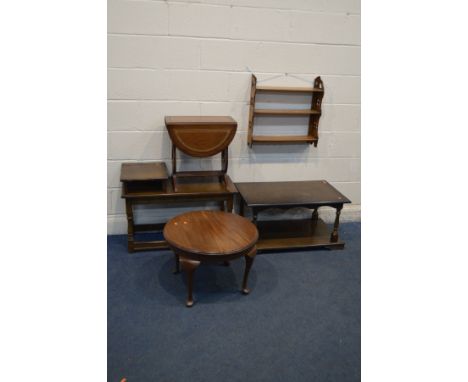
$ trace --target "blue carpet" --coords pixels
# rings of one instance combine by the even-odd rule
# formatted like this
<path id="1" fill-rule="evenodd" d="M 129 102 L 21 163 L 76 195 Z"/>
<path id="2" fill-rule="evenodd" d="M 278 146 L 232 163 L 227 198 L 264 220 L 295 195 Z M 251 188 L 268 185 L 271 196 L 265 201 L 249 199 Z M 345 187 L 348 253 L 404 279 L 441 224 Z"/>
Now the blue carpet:
<path id="1" fill-rule="evenodd" d="M 232 261 L 230 268 L 219 265 L 203 265 L 197 269 L 195 276 L 195 305 L 191 308 L 185 308 L 186 287 L 185 275 L 172 275 L 174 260 L 170 251 L 154 251 L 129 254 L 126 248 L 126 235 L 108 236 L 108 380 L 120 382 L 123 377 L 129 382 L 172 381 L 208 382 L 213 381 L 289 381 L 341 381 L 360 381 L 360 223 L 345 223 L 340 225 L 340 236 L 346 243 L 344 250 L 330 250 L 268 253 L 257 256 L 249 277 L 250 295 L 244 296 L 239 292 L 244 266 L 244 259 Z"/>

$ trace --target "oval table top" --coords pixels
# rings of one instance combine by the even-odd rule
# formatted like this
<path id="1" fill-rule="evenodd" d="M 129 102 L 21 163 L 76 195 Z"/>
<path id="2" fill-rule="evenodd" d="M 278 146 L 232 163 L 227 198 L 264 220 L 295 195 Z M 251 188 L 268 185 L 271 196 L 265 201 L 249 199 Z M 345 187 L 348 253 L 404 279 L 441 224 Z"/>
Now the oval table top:
<path id="1" fill-rule="evenodd" d="M 163 233 L 165 239 L 171 246 L 190 253 L 206 255 L 229 255 L 244 251 L 254 246 L 258 239 L 258 232 L 256 226 L 247 219 L 235 214 L 219 211 L 193 211 L 176 216 L 167 222 L 164 228 Z"/>

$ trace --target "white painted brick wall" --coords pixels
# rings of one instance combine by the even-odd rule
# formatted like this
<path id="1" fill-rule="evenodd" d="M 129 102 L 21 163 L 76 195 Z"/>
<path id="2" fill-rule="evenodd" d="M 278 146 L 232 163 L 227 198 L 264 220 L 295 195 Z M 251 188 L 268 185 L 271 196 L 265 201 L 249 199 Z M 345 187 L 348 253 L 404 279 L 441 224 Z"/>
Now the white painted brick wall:
<path id="1" fill-rule="evenodd" d="M 165 160 L 170 170 L 170 141 L 164 125 L 164 115 L 232 115 L 238 122 L 238 131 L 230 149 L 229 173 L 234 181 L 261 181 L 327 179 L 354 202 L 342 214 L 342 220 L 358 219 L 360 215 L 360 0 L 198 0 L 194 1 L 108 0 L 108 234 L 127 232 L 119 179 L 121 162 Z M 263 84 L 274 85 L 305 86 L 320 74 L 326 87 L 319 130 L 320 139 L 317 148 L 307 145 L 254 146 L 252 150 L 246 145 L 249 94 L 252 69 Z M 302 117 L 286 118 L 261 117 L 256 125 L 257 132 L 305 132 L 307 120 Z M 136 218 L 142 221 L 163 220 L 186 209 L 181 206 L 176 208 L 140 208 Z M 181 155 L 181 167 L 208 169 L 219 165 L 219 157 L 195 161 Z M 284 105 L 285 99 L 272 95 L 258 96 L 258 103 L 267 106 Z M 288 107 L 297 108 L 310 104 L 310 98 L 303 95 L 288 97 Z M 332 212 L 323 210 L 323 217 L 330 220 Z"/>

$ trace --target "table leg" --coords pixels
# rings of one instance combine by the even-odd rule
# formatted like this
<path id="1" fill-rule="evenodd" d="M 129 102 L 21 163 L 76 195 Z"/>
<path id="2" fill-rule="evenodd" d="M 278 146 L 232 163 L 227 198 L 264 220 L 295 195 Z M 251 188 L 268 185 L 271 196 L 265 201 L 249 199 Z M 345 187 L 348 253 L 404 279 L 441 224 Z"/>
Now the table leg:
<path id="1" fill-rule="evenodd" d="M 128 251 L 130 252 L 134 252 L 134 224 L 133 207 L 131 201 L 128 199 L 125 200 L 126 204 L 127 226 L 127 235 Z"/>
<path id="2" fill-rule="evenodd" d="M 219 201 L 218 203 L 220 210 L 220 211 L 224 212 L 226 211 L 225 208 L 225 201 L 223 200 L 224 201 Z"/>
<path id="3" fill-rule="evenodd" d="M 256 247 L 254 246 L 251 251 L 247 254 L 245 256 L 245 260 L 246 262 L 244 274 L 242 286 L 242 293 L 245 294 L 249 294 L 250 291 L 247 286 L 248 276 L 256 255 Z"/>
<path id="4" fill-rule="evenodd" d="M 342 205 L 336 208 L 336 215 L 334 223 L 333 231 L 331 235 L 330 240 L 332 242 L 337 242 L 338 240 L 338 235 L 339 219 L 341 211 L 341 210 L 343 206 Z"/>
<path id="5" fill-rule="evenodd" d="M 240 201 L 239 212 L 240 216 L 245 216 L 244 213 L 245 211 L 244 210 L 245 202 L 244 204 L 244 200 L 241 195 L 240 197 Z"/>
<path id="6" fill-rule="evenodd" d="M 174 256 L 175 254 L 175 268 L 173 272 L 175 274 L 181 273 L 180 272 L 180 261 L 179 257 L 175 252 Z"/>
<path id="7" fill-rule="evenodd" d="M 194 303 L 193 300 L 193 276 L 194 272 L 199 265 L 200 265 L 200 261 L 190 259 L 182 257 L 180 257 L 180 263 L 183 269 L 187 274 L 187 278 L 188 294 L 186 304 L 187 307 L 192 307 Z"/>
<path id="8" fill-rule="evenodd" d="M 257 225 L 257 217 L 258 211 L 254 208 L 252 208 L 252 212 L 253 216 L 252 223 L 256 225 Z"/>
<path id="9" fill-rule="evenodd" d="M 226 203 L 227 211 L 228 213 L 232 213 L 233 211 L 233 195 L 231 195 L 227 198 Z"/>
<path id="10" fill-rule="evenodd" d="M 317 221 L 318 219 L 318 208 L 315 208 L 312 214 L 312 219 L 313 221 Z"/>

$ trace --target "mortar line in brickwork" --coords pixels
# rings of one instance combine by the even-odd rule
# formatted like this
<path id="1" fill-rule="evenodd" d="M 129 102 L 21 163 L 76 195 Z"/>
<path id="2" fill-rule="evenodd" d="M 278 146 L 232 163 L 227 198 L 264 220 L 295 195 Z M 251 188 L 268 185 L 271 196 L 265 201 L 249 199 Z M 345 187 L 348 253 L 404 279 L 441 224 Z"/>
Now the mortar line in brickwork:
<path id="1" fill-rule="evenodd" d="M 223 7 L 226 8 L 240 8 L 264 10 L 285 11 L 318 14 L 322 15 L 325 14 L 329 15 L 352 16 L 361 16 L 361 13 L 354 12 L 350 11 L 335 11 L 317 10 L 299 9 L 293 8 L 271 7 L 254 6 L 244 5 L 225 4 L 205 2 L 204 3 L 198 2 L 187 1 L 173 0 L 167 1 L 169 0 L 138 0 L 138 2 L 147 2 L 163 4 L 167 4 L 169 10 L 171 4 L 184 4 L 194 6 L 208 7 L 219 8 Z"/>
<path id="2" fill-rule="evenodd" d="M 262 155 L 262 158 L 267 159 L 274 158 L 278 158 L 282 155 L 280 159 L 291 159 L 287 161 L 281 163 L 283 164 L 293 163 L 299 163 L 292 160 L 299 159 L 304 159 L 301 156 L 291 157 L 291 154 L 265 154 L 266 155 Z M 126 161 L 131 162 L 144 162 L 172 160 L 170 157 L 162 157 L 164 158 L 142 159 L 107 159 L 107 162 L 122 162 Z M 319 157 L 309 156 L 305 158 L 305 159 L 322 159 L 330 159 L 334 160 L 339 159 L 351 159 L 353 160 L 362 158 L 359 156 L 353 156 L 331 157 L 324 157 L 326 156 Z M 247 156 L 236 156 L 229 159 L 235 161 L 239 161 L 250 158 Z M 263 162 L 252 162 L 251 165 L 261 165 L 266 164 Z M 189 160 L 184 159 L 177 161 L 182 163 L 189 162 Z M 300 164 L 310 163 L 312 161 L 306 161 L 304 162 L 300 162 Z M 204 163 L 211 163 L 210 159 L 203 162 Z"/>
<path id="3" fill-rule="evenodd" d="M 248 100 L 244 101 L 226 100 L 227 101 L 209 100 L 201 100 L 203 101 L 195 100 L 163 99 L 159 100 L 160 99 L 110 99 L 110 98 L 106 101 L 115 102 L 148 102 L 171 103 L 175 102 L 178 103 L 200 103 L 204 104 L 217 103 L 215 104 L 222 103 L 233 104 L 233 103 L 246 105 L 249 106 Z M 360 103 L 322 103 L 322 106 L 360 106 Z"/>
<path id="4" fill-rule="evenodd" d="M 221 69 L 199 68 L 162 68 L 140 67 L 107 67 L 108 70 L 123 70 L 142 71 L 175 72 L 213 72 L 217 73 L 238 74 L 250 74 L 254 73 L 258 75 L 273 75 L 284 76 L 286 73 L 270 72 L 251 71 L 245 70 L 227 70 Z M 320 73 L 320 76 L 325 77 L 354 77 L 359 78 L 362 76 L 359 74 L 326 74 Z M 302 75 L 311 76 L 317 76 L 319 73 L 297 73 L 287 72 L 288 75 L 293 77 Z"/>
<path id="5" fill-rule="evenodd" d="M 107 133 L 167 133 L 167 131 L 163 128 L 162 128 L 158 130 L 153 129 L 149 130 L 107 130 Z M 359 134 L 362 132 L 359 130 L 353 130 L 349 131 L 345 130 L 323 130 L 321 133 L 326 135 L 331 134 Z M 240 129 L 242 130 L 237 130 L 237 134 L 239 134 L 246 135 L 248 131 L 247 129 Z"/>
<path id="6" fill-rule="evenodd" d="M 146 99 L 143 98 L 139 99 L 107 99 L 107 101 L 116 102 L 190 102 L 213 103 L 236 103 L 245 104 L 249 101 L 226 101 L 204 100 L 192 101 L 173 99 Z M 325 106 L 361 106 L 361 103 L 322 103 L 322 107 Z"/>
<path id="7" fill-rule="evenodd" d="M 224 41 L 228 41 L 250 43 L 280 44 L 307 45 L 327 46 L 340 47 L 354 47 L 359 48 L 362 46 L 359 44 L 335 43 L 317 42 L 292 41 L 264 40 L 259 40 L 241 39 L 222 37 L 212 37 L 189 35 L 165 34 L 157 34 L 137 33 L 115 32 L 108 32 L 107 35 L 110 36 L 124 36 L 147 37 L 158 37 L 173 38 L 194 39 L 203 40 Z"/>

